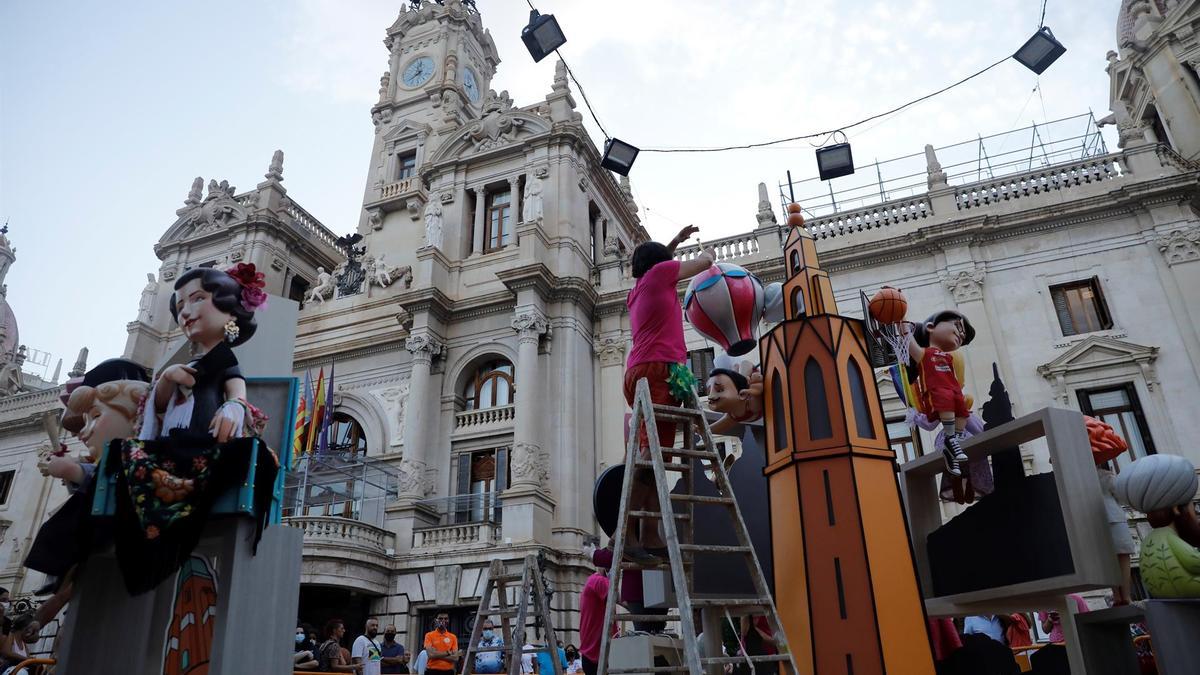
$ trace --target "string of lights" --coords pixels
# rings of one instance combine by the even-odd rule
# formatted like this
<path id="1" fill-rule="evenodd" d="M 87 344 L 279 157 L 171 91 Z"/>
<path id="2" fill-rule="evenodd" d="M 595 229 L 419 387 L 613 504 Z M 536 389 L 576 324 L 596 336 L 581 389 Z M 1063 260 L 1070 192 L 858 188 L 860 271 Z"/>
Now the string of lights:
<path id="1" fill-rule="evenodd" d="M 602 167 L 627 176 L 639 152 L 670 153 L 712 153 L 765 148 L 802 140 L 814 146 L 824 145 L 841 132 L 843 142 L 827 147 L 821 147 L 817 152 L 822 180 L 854 172 L 853 161 L 845 131 L 892 115 L 951 90 L 981 76 L 1012 58 L 1039 75 L 1066 51 L 1044 24 L 1047 0 L 1043 0 L 1038 29 L 1015 54 L 1007 55 L 991 64 L 947 86 L 887 110 L 850 123 L 817 132 L 745 144 L 710 147 L 675 147 L 639 148 L 610 135 L 600 121 L 583 87 L 558 49 L 567 41 L 553 15 L 541 15 L 531 0 L 525 0 L 531 10 L 529 23 L 523 30 L 521 36 L 536 63 L 552 52 L 559 56 L 570 79 L 578 90 L 591 117 L 605 138 Z M 819 144 L 812 144 L 811 139 L 823 138 Z"/>

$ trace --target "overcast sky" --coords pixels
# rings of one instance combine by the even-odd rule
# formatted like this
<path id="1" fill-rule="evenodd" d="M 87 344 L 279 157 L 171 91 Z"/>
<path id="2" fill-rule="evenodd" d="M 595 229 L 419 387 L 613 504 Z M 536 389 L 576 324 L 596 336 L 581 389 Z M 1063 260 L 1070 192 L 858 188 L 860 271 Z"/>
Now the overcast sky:
<path id="1" fill-rule="evenodd" d="M 19 318 L 21 342 L 72 362 L 80 346 L 92 348 L 91 363 L 121 354 L 146 274 L 159 268 L 151 247 L 173 220 L 195 176 L 228 180 L 242 191 L 261 181 L 274 149 L 285 150 L 284 179 L 290 195 L 335 232 L 350 232 L 358 220 L 373 134 L 369 113 L 388 57 L 381 41 L 403 3 L 398 0 L 336 0 L 165 2 L 8 2 L 0 3 L 0 220 L 8 219 L 18 258 L 7 278 L 8 300 Z M 556 15 L 569 41 L 563 51 L 609 133 L 642 147 L 726 145 L 792 136 L 844 125 L 952 83 L 1016 50 L 1036 28 L 1042 0 L 797 1 L 543 0 L 538 9 Z M 1038 78 L 1012 60 L 941 97 L 848 133 L 859 165 L 1046 121 L 1089 111 L 1107 115 L 1108 93 L 1105 53 L 1113 47 L 1118 0 L 1050 0 L 1045 20 L 1069 51 L 1041 77 L 1041 96 L 1032 93 Z M 682 223 L 697 223 L 706 240 L 754 228 L 757 184 L 766 181 L 774 195 L 789 168 L 797 179 L 816 175 L 812 148 L 802 142 L 765 150 L 699 155 L 641 154 L 630 176 L 650 235 L 667 240 Z M 509 91 L 518 106 L 538 102 L 550 91 L 555 59 L 533 64 L 518 37 L 529 13 L 523 0 L 477 0 L 502 60 L 492 87 Z M 598 145 L 603 139 L 576 98 Z"/>

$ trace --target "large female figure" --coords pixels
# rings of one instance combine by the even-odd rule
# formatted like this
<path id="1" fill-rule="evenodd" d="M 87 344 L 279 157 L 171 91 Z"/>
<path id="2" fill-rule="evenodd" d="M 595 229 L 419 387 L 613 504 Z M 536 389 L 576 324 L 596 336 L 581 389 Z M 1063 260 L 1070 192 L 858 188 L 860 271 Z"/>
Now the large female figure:
<path id="1" fill-rule="evenodd" d="M 227 271 L 202 267 L 184 273 L 175 284 L 169 308 L 191 347 L 193 358 L 187 363 L 168 366 L 157 375 L 147 400 L 138 438 L 125 441 L 121 448 L 118 499 L 117 554 L 128 589 L 135 593 L 149 589 L 178 568 L 194 548 L 215 499 L 224 491 L 245 482 L 251 462 L 256 463 L 256 514 L 261 532 L 279 463 L 273 452 L 251 438 L 259 433 L 266 419 L 246 399 L 246 385 L 232 348 L 249 340 L 256 330 L 254 313 L 266 304 L 263 275 L 251 264 L 241 264 Z"/>

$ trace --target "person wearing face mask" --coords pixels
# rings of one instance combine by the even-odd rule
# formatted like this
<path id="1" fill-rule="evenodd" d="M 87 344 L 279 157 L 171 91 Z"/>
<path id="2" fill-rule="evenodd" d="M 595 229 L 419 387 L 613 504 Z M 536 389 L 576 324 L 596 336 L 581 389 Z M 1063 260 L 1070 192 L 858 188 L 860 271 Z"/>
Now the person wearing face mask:
<path id="1" fill-rule="evenodd" d="M 461 658 L 456 635 L 448 630 L 449 620 L 448 614 L 440 611 L 435 617 L 435 629 L 425 634 L 423 645 L 428 654 L 428 660 L 425 671 L 427 675 L 454 675 L 457 661 Z"/>
<path id="2" fill-rule="evenodd" d="M 481 636 L 475 657 L 474 673 L 483 673 L 494 674 L 503 672 L 503 654 L 501 650 L 504 645 L 503 639 L 494 631 L 494 623 L 490 620 L 485 620 L 482 627 Z"/>
<path id="3" fill-rule="evenodd" d="M 579 673 L 583 673 L 582 661 L 578 650 L 573 644 L 569 644 L 566 648 L 567 668 L 565 672 L 571 675 Z"/>
<path id="4" fill-rule="evenodd" d="M 382 656 L 379 648 L 374 640 L 378 633 L 378 619 L 371 618 L 366 621 L 364 634 L 357 637 L 352 647 L 351 655 L 352 663 L 362 667 L 361 675 L 381 675 Z"/>
<path id="5" fill-rule="evenodd" d="M 384 630 L 384 639 L 380 646 L 382 668 L 381 672 L 385 675 L 394 674 L 409 674 L 408 657 L 403 646 L 395 641 L 397 629 L 394 625 L 388 624 Z"/>
<path id="6" fill-rule="evenodd" d="M 302 625 L 298 625 L 295 632 L 294 655 L 294 670 L 305 671 L 316 671 L 319 664 L 315 656 L 315 650 L 309 647 L 306 630 Z"/>

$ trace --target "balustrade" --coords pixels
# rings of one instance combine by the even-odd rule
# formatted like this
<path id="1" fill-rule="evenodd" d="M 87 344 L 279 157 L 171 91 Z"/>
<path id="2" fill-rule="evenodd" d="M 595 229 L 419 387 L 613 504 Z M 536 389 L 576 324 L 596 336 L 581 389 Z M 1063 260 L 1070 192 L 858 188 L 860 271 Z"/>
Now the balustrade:
<path id="1" fill-rule="evenodd" d="M 704 243 L 704 248 L 712 248 L 716 256 L 716 262 L 722 262 L 752 256 L 758 253 L 760 249 L 758 240 L 754 232 L 749 232 Z M 683 261 L 694 259 L 700 254 L 702 249 L 697 244 L 676 249 L 674 257 L 678 260 Z"/>
<path id="2" fill-rule="evenodd" d="M 469 523 L 414 530 L 414 535 L 413 547 L 414 551 L 423 549 L 427 550 L 443 548 L 451 548 L 474 545 L 490 545 L 495 543 L 498 531 L 498 526 L 489 522 Z"/>
<path id="3" fill-rule="evenodd" d="M 815 239 L 825 239 L 893 225 L 911 220 L 924 219 L 934 214 L 932 208 L 925 196 L 894 200 L 873 206 L 814 219 L 804 225 Z"/>
<path id="4" fill-rule="evenodd" d="M 393 546 L 394 535 L 387 530 L 358 521 L 344 518 L 323 516 L 295 516 L 282 519 L 284 523 L 302 530 L 304 544 L 321 544 L 366 549 L 379 554 L 386 554 Z"/>
<path id="5" fill-rule="evenodd" d="M 324 226 L 314 217 L 298 205 L 293 202 L 288 206 L 286 211 L 289 216 L 291 216 L 300 227 L 314 235 L 321 241 L 333 248 L 338 249 L 336 242 L 338 237 Z"/>
<path id="6" fill-rule="evenodd" d="M 515 406 L 509 405 L 460 412 L 456 413 L 455 430 L 468 430 L 491 425 L 511 425 L 515 420 Z"/>
<path id="7" fill-rule="evenodd" d="M 959 210 L 968 209 L 1057 190 L 1064 190 L 1080 185 L 1115 179 L 1122 176 L 1118 153 L 1089 158 L 1065 164 L 955 187 L 955 200 Z"/>

